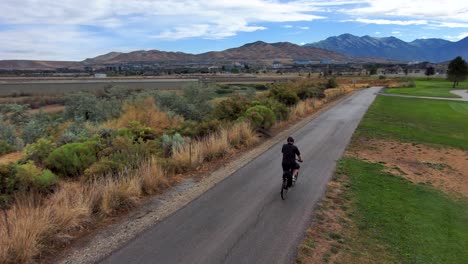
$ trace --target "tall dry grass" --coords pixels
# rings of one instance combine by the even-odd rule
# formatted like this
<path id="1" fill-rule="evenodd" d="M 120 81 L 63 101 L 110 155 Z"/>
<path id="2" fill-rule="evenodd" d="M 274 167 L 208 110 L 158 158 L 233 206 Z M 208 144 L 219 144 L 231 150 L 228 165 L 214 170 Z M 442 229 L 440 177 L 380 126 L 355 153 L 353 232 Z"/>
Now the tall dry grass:
<path id="1" fill-rule="evenodd" d="M 175 127 L 182 121 L 180 117 L 171 117 L 166 113 L 159 110 L 155 103 L 154 98 L 150 97 L 145 98 L 147 99 L 140 100 L 130 103 L 126 103 L 123 107 L 123 112 L 121 116 L 117 119 L 112 121 L 107 122 L 105 126 L 116 129 L 124 127 L 128 127 L 129 124 L 136 121 L 145 126 L 153 129 L 157 133 L 161 133 L 172 127 Z"/>
<path id="2" fill-rule="evenodd" d="M 118 210 L 135 206 L 143 195 L 157 193 L 170 186 L 170 177 L 158 164 L 155 157 L 143 162 L 138 169 L 128 171 L 115 178 L 109 177 L 103 180 L 90 183 L 80 182 L 66 182 L 61 184 L 56 192 L 45 198 L 39 195 L 23 194 L 17 196 L 14 204 L 7 212 L 8 226 L 2 215 L 0 222 L 0 263 L 28 263 L 45 251 L 53 244 L 64 244 L 69 242 L 74 232 L 89 225 L 101 216 L 115 214 Z"/>
<path id="3" fill-rule="evenodd" d="M 183 170 L 191 169 L 200 166 L 203 162 L 212 160 L 223 156 L 229 152 L 233 147 L 237 147 L 241 145 L 250 145 L 256 142 L 256 135 L 249 123 L 245 122 L 241 122 L 233 125 L 232 127 L 222 129 L 218 132 L 210 135 L 202 139 L 186 143 L 182 147 L 175 151 L 172 156 L 173 162 Z"/>

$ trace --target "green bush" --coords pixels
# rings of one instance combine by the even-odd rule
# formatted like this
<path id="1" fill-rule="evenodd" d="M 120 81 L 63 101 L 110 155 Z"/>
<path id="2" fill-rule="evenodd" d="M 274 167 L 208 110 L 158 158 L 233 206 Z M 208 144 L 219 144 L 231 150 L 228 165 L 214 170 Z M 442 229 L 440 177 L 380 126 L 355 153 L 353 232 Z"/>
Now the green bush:
<path id="1" fill-rule="evenodd" d="M 74 122 L 63 132 L 59 141 L 60 144 L 64 144 L 76 142 L 81 141 L 90 137 L 90 133 L 86 127 L 84 122 Z"/>
<path id="2" fill-rule="evenodd" d="M 113 172 L 117 172 L 124 168 L 135 168 L 140 164 L 142 160 L 146 159 L 152 155 L 157 153 L 160 149 L 157 141 L 153 140 L 144 141 L 141 137 L 135 141 L 133 137 L 123 136 L 116 136 L 112 141 L 110 145 L 99 151 L 98 156 L 100 160 L 104 160 L 102 166 L 106 165 L 111 167 Z M 97 167 L 92 169 L 97 171 Z M 106 158 L 110 162 L 105 161 Z M 119 166 L 114 166 L 116 164 Z"/>
<path id="3" fill-rule="evenodd" d="M 269 108 L 265 106 L 261 105 L 257 105 L 248 109 L 245 114 L 244 117 L 245 118 L 251 122 L 252 126 L 256 128 L 260 128 L 269 129 L 275 122 L 275 115 L 273 111 Z"/>
<path id="4" fill-rule="evenodd" d="M 299 101 L 299 97 L 298 96 L 292 89 L 288 89 L 286 85 L 288 84 L 282 84 L 280 85 L 275 85 L 270 91 L 270 96 L 277 100 L 278 101 L 288 106 L 290 106 L 294 105 Z"/>
<path id="5" fill-rule="evenodd" d="M 120 162 L 112 160 L 110 157 L 105 157 L 100 160 L 94 163 L 88 168 L 84 171 L 84 176 L 85 176 L 87 180 L 92 180 L 97 178 L 101 176 L 114 175 L 125 168 L 125 163 Z"/>
<path id="6" fill-rule="evenodd" d="M 92 165 L 97 159 L 98 145 L 98 141 L 88 141 L 81 143 L 69 143 L 62 146 L 58 148 L 51 152 L 46 161 L 48 167 L 53 170 L 57 172 L 60 176 L 76 177 L 83 173 L 85 169 Z"/>
<path id="7" fill-rule="evenodd" d="M 19 188 L 23 190 L 35 190 L 39 191 L 44 192 L 50 191 L 52 187 L 56 185 L 58 181 L 58 177 L 49 170 L 42 170 L 35 165 L 32 161 L 22 165 L 18 165 L 16 169 L 17 169 L 16 177 L 17 177 L 19 184 Z"/>
<path id="8" fill-rule="evenodd" d="M 25 143 L 27 144 L 35 142 L 39 138 L 44 137 L 48 135 L 56 124 L 57 123 L 50 114 L 39 112 L 39 113 L 32 115 L 24 125 L 22 133 L 22 137 Z"/>
<path id="9" fill-rule="evenodd" d="M 232 121 L 236 120 L 245 113 L 245 112 L 250 106 L 250 100 L 245 97 L 239 96 L 238 95 L 226 99 L 218 103 L 215 107 L 213 111 L 213 116 L 215 119 Z"/>
<path id="10" fill-rule="evenodd" d="M 318 87 L 305 86 L 301 86 L 301 87 L 296 88 L 296 92 L 298 96 L 301 100 L 304 100 L 310 98 L 324 98 L 325 96 L 324 90 Z"/>
<path id="11" fill-rule="evenodd" d="M 256 90 L 261 91 L 268 90 L 268 86 L 263 84 L 256 84 L 255 87 Z"/>
<path id="12" fill-rule="evenodd" d="M 16 167 L 10 164 L 1 164 L 0 167 L 0 199 L 5 201 L 6 203 L 6 200 L 10 200 L 10 196 L 17 190 L 18 185 L 18 181 L 16 177 Z"/>
<path id="13" fill-rule="evenodd" d="M 35 143 L 27 145 L 24 150 L 25 158 L 29 160 L 31 160 L 38 164 L 45 164 L 45 161 L 51 152 L 57 147 L 55 143 L 53 142 L 51 138 L 39 138 Z"/>
<path id="14" fill-rule="evenodd" d="M 155 100 L 158 106 L 166 111 L 170 111 L 182 116 L 186 119 L 200 121 L 208 114 L 213 110 L 209 102 L 215 95 L 214 88 L 210 87 L 204 87 L 196 85 L 191 85 L 183 89 L 183 94 L 179 95 L 174 92 L 158 92 L 153 94 Z"/>
<path id="15" fill-rule="evenodd" d="M 205 120 L 201 122 L 190 121 L 186 121 L 181 124 L 175 131 L 179 133 L 184 136 L 195 138 L 200 138 L 206 136 L 215 132 L 219 130 L 223 123 L 217 119 L 212 119 L 208 120 Z"/>
<path id="16" fill-rule="evenodd" d="M 152 140 L 153 140 L 157 138 L 157 136 L 153 129 L 149 127 L 143 126 L 140 122 L 136 121 L 131 121 L 127 126 L 127 127 L 133 136 L 135 141 L 137 141 L 140 137 L 143 141 Z"/>
<path id="17" fill-rule="evenodd" d="M 14 147 L 10 145 L 5 141 L 4 140 L 0 140 L 0 155 L 2 155 L 10 153 L 15 151 L 16 150 L 15 147 Z"/>
<path id="18" fill-rule="evenodd" d="M 332 88 L 337 88 L 338 86 L 338 84 L 335 78 L 330 78 L 329 80 L 328 78 L 326 85 L 325 85 L 327 89 Z"/>
<path id="19" fill-rule="evenodd" d="M 177 150 L 181 148 L 184 144 L 185 140 L 184 139 L 179 133 L 175 133 L 175 134 L 171 136 L 171 135 L 164 134 L 162 138 L 162 146 L 165 157 L 171 157 L 172 153 Z"/>
<path id="20" fill-rule="evenodd" d="M 261 99 L 254 100 L 251 105 L 261 105 L 265 106 L 269 108 L 274 112 L 276 119 L 277 120 L 285 120 L 288 118 L 289 114 L 289 110 L 287 106 L 280 102 L 272 98 L 259 98 Z"/>

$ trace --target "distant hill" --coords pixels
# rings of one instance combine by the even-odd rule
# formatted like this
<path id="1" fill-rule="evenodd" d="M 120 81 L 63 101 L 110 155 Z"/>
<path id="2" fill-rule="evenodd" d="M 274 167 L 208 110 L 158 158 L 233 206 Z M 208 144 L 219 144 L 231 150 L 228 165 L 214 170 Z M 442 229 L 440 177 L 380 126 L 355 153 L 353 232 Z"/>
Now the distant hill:
<path id="1" fill-rule="evenodd" d="M 81 62 L 61 61 L 45 61 L 23 60 L 0 60 L 0 69 L 5 70 L 54 70 L 58 68 L 81 69 L 83 68 L 83 64 Z"/>
<path id="2" fill-rule="evenodd" d="M 319 48 L 337 52 L 356 57 L 374 57 L 394 60 L 415 61 L 420 61 L 441 62 L 451 60 L 457 56 L 461 56 L 468 60 L 468 37 L 457 42 L 453 42 L 441 39 L 418 39 L 411 42 L 406 42 L 394 37 L 387 37 L 379 38 L 367 36 L 360 37 L 349 34 L 342 35 L 328 38 L 319 42 L 307 44 L 304 46 Z"/>
<path id="3" fill-rule="evenodd" d="M 207 64 L 240 62 L 255 63 L 263 63 L 270 64 L 275 61 L 286 63 L 292 63 L 295 61 L 312 61 L 327 60 L 339 63 L 358 62 L 364 63 L 369 62 L 389 63 L 389 60 L 378 58 L 369 58 L 355 57 L 332 51 L 319 48 L 298 45 L 287 42 L 269 43 L 258 41 L 252 43 L 246 44 L 240 47 L 228 49 L 223 51 L 215 51 L 198 54 L 191 54 L 180 52 L 168 52 L 156 50 L 144 50 L 125 53 L 117 52 L 112 52 L 79 62 L 41 61 L 13 60 L 0 60 L 0 69 L 37 70 L 43 70 L 61 68 L 79 69 L 85 66 L 102 66 L 108 64 L 113 64 L 143 62 L 151 62 L 187 64 L 202 63 Z"/>

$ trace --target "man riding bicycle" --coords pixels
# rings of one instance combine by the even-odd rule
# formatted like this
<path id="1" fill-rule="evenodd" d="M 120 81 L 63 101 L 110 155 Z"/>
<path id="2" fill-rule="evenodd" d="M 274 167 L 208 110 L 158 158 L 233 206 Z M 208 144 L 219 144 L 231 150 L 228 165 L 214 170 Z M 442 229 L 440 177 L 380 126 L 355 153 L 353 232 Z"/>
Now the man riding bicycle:
<path id="1" fill-rule="evenodd" d="M 284 144 L 282 148 L 283 157 L 282 162 L 283 172 L 288 174 L 292 176 L 292 181 L 296 181 L 296 177 L 297 177 L 300 166 L 299 165 L 296 161 L 296 155 L 298 158 L 298 162 L 302 162 L 301 154 L 300 153 L 298 149 L 294 144 L 294 140 L 292 137 L 288 137 L 287 140 L 287 144 Z"/>

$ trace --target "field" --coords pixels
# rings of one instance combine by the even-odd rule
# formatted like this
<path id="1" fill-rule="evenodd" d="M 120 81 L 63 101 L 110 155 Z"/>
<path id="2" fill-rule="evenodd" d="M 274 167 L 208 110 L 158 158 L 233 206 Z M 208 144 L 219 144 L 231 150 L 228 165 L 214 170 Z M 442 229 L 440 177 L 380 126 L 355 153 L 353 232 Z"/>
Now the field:
<path id="1" fill-rule="evenodd" d="M 391 94 L 400 94 L 418 96 L 438 97 L 453 98 L 460 98 L 456 95 L 449 92 L 452 90 L 457 89 L 468 89 L 468 82 L 461 82 L 456 88 L 452 88 L 452 83 L 444 79 L 439 79 L 423 80 L 419 79 L 414 81 L 416 87 L 400 88 L 394 88 L 386 89 L 385 92 Z"/>
<path id="2" fill-rule="evenodd" d="M 344 158 L 340 164 L 340 172 L 349 176 L 351 184 L 350 188 L 351 198 L 355 202 L 353 214 L 355 222 L 360 232 L 370 240 L 385 245 L 391 255 L 400 262 L 407 263 L 464 263 L 468 257 L 466 246 L 468 242 L 468 204 L 460 201 L 456 201 L 439 191 L 427 186 L 414 184 L 403 178 L 385 172 L 385 167 L 381 164 L 371 163 L 352 158 Z"/>
<path id="3" fill-rule="evenodd" d="M 387 138 L 392 138 L 404 141 L 444 145 L 468 150 L 468 121 L 468 102 L 461 102 L 437 100 L 390 97 L 378 96 L 375 101 L 364 118 L 358 131 L 356 136 Z"/>
<path id="4" fill-rule="evenodd" d="M 468 122 L 468 102 L 378 96 L 360 124 L 344 157 L 340 162 L 338 169 L 319 207 L 305 239 L 300 247 L 297 259 L 297 263 L 465 263 L 468 258 L 468 187 Z"/>
<path id="5" fill-rule="evenodd" d="M 0 83 L 0 96 L 23 95 L 54 95 L 80 91 L 101 91 L 110 86 L 119 86 L 131 89 L 145 89 L 168 90 L 175 90 L 180 89 L 187 85 L 193 84 L 199 82 L 195 79 L 156 79 L 154 80 L 73 80 L 38 81 L 9 82 Z"/>

